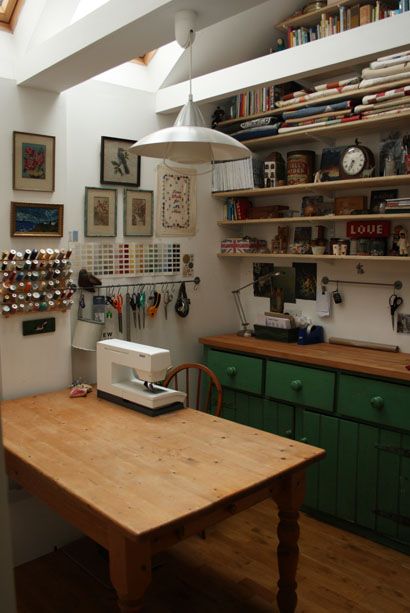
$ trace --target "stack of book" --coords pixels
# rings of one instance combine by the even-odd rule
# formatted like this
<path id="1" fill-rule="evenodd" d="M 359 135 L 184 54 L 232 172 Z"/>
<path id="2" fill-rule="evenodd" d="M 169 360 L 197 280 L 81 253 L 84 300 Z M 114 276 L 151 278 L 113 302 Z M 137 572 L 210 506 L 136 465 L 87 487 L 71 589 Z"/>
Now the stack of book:
<path id="1" fill-rule="evenodd" d="M 255 187 L 264 187 L 264 165 L 263 161 L 253 158 L 247 158 L 242 160 L 223 162 L 217 162 L 213 164 L 212 177 L 212 191 L 216 192 L 243 189 L 251 189 Z"/>
<path id="2" fill-rule="evenodd" d="M 410 213 L 410 197 L 400 197 L 402 198 L 390 199 L 386 199 L 385 204 L 385 210 L 386 214 L 397 214 Z"/>
<path id="3" fill-rule="evenodd" d="M 230 118 L 238 118 L 259 113 L 268 111 L 275 108 L 275 86 L 271 85 L 239 94 L 233 100 L 230 109 Z"/>

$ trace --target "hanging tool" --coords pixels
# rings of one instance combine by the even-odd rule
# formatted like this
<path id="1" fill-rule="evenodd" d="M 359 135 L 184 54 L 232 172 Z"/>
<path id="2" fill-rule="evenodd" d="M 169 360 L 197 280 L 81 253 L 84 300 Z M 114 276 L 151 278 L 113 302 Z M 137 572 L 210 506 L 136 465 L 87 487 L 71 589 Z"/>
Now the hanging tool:
<path id="1" fill-rule="evenodd" d="M 82 313 L 85 308 L 85 298 L 83 293 L 82 291 L 79 298 L 78 311 L 78 319 L 82 319 Z"/>
<path id="2" fill-rule="evenodd" d="M 140 296 L 139 304 L 142 314 L 142 327 L 145 328 L 145 312 L 146 296 L 145 291 L 141 291 Z"/>
<path id="3" fill-rule="evenodd" d="M 181 317 L 185 317 L 188 315 L 189 311 L 190 300 L 188 299 L 186 291 L 185 282 L 182 282 L 179 289 L 177 299 L 175 305 L 175 310 L 177 314 Z"/>
<path id="4" fill-rule="evenodd" d="M 389 304 L 393 331 L 395 328 L 395 313 L 399 307 L 403 304 L 403 299 L 395 294 L 394 292 L 390 297 L 389 300 Z"/>
<path id="5" fill-rule="evenodd" d="M 131 308 L 130 304 L 131 300 L 131 296 L 129 292 L 127 291 L 125 298 L 125 323 L 126 333 L 125 337 L 127 341 L 131 341 L 131 327 L 130 323 L 131 312 Z"/>
<path id="6" fill-rule="evenodd" d="M 136 310 L 139 305 L 139 292 L 138 294 L 134 292 L 133 291 L 130 301 L 130 306 L 132 310 L 134 327 L 136 328 L 137 326 Z M 140 324 L 140 314 L 138 311 L 139 328 L 141 327 Z"/>
<path id="7" fill-rule="evenodd" d="M 150 318 L 154 318 L 157 314 L 161 301 L 161 296 L 160 292 L 154 291 L 150 299 L 152 303 L 147 309 L 147 313 Z"/>
<path id="8" fill-rule="evenodd" d="M 168 304 L 172 302 L 173 298 L 173 294 L 167 289 L 164 293 L 164 303 L 165 319 L 167 319 Z"/>
<path id="9" fill-rule="evenodd" d="M 112 306 L 116 309 L 118 317 L 118 321 L 119 331 L 121 334 L 123 331 L 122 320 L 123 302 L 123 298 L 122 294 L 118 293 L 113 297 L 111 298 L 111 302 Z"/>

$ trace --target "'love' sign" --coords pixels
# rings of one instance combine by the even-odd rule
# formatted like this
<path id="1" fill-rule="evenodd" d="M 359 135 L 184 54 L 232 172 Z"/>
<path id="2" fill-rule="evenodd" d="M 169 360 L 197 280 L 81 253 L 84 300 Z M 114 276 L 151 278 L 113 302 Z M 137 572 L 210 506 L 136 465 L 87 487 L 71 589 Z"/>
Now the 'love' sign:
<path id="1" fill-rule="evenodd" d="M 382 220 L 378 221 L 361 221 L 351 221 L 347 223 L 347 236 L 350 238 L 375 238 L 388 237 L 390 234 L 390 221 L 386 221 Z"/>

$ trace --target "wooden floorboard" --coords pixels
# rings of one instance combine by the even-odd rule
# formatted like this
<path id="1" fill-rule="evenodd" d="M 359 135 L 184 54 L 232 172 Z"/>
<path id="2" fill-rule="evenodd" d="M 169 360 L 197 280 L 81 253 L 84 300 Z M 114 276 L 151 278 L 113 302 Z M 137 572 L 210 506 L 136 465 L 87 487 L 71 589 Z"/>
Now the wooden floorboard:
<path id="1" fill-rule="evenodd" d="M 194 536 L 157 557 L 154 562 L 153 581 L 147 593 L 144 613 L 270 613 L 277 610 L 275 602 L 275 586 L 277 578 L 276 549 L 276 511 L 273 503 L 266 501 L 208 530 L 206 540 Z M 410 565 L 408 556 L 321 522 L 302 514 L 300 547 L 301 553 L 298 576 L 299 613 L 410 613 Z M 83 539 L 62 549 L 16 568 L 18 613 L 117 613 L 114 593 L 109 582 L 106 554 L 89 539 Z"/>

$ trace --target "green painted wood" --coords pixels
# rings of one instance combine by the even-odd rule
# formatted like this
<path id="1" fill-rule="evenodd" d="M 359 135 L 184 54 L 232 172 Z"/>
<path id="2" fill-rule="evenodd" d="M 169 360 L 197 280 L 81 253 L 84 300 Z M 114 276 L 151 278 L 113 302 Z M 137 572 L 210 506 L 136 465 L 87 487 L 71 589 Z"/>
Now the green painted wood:
<path id="1" fill-rule="evenodd" d="M 390 452 L 379 449 L 378 454 L 378 464 L 379 468 L 378 477 L 378 482 L 377 509 L 383 513 L 398 513 L 399 486 L 400 468 L 400 456 Z M 380 515 L 376 513 L 376 528 L 379 533 L 395 538 L 397 536 L 397 521 Z M 386 446 L 400 447 L 401 441 L 401 434 L 381 429 L 379 436 L 379 445 Z"/>
<path id="2" fill-rule="evenodd" d="M 310 412 L 297 407 L 295 413 L 295 417 L 296 439 L 315 446 L 319 446 L 320 434 L 320 415 L 316 413 Z M 318 509 L 318 495 L 319 473 L 319 462 L 307 468 L 306 474 L 306 492 L 304 502 L 304 506 L 314 509 Z"/>
<path id="3" fill-rule="evenodd" d="M 323 512 L 333 515 L 337 515 L 337 506 L 338 454 L 338 433 L 340 420 L 336 418 L 324 415 L 320 415 L 320 432 L 319 447 L 326 449 L 327 455 L 319 464 L 318 504 L 318 509 Z"/>
<path id="4" fill-rule="evenodd" d="M 223 418 L 228 419 L 232 421 L 236 421 L 235 402 L 235 392 L 228 388 L 223 388 L 223 395 L 222 410 L 221 414 Z"/>
<path id="5" fill-rule="evenodd" d="M 335 373 L 297 365 L 268 361 L 266 375 L 266 395 L 295 404 L 317 408 L 329 412 L 333 412 Z"/>
<path id="6" fill-rule="evenodd" d="M 212 349 L 208 351 L 207 363 L 208 367 L 216 373 L 222 385 L 239 390 L 246 391 L 257 394 L 262 394 L 262 377 L 263 359 L 245 356 L 218 351 Z"/>
<path id="7" fill-rule="evenodd" d="M 409 522 L 409 526 L 403 523 L 399 523 L 398 532 L 398 539 L 410 545 L 410 456 L 402 455 L 401 460 L 400 483 L 399 510 L 399 514 Z M 401 445 L 403 450 L 410 452 L 410 435 L 403 435 Z"/>
<path id="8" fill-rule="evenodd" d="M 354 522 L 356 514 L 356 491 L 357 469 L 358 437 L 358 433 L 359 427 L 356 423 L 345 420 L 340 420 L 339 423 L 337 479 L 337 516 L 350 522 Z"/>
<path id="9" fill-rule="evenodd" d="M 264 399 L 263 429 L 268 432 L 275 433 L 275 435 L 278 431 L 278 419 L 277 404 L 275 401 Z"/>
<path id="10" fill-rule="evenodd" d="M 341 374 L 337 398 L 337 411 L 341 414 L 385 426 L 389 426 L 410 431 L 410 386 L 349 375 Z M 378 408 L 382 404 L 382 408 Z"/>
<path id="11" fill-rule="evenodd" d="M 362 424 L 359 424 L 357 458 L 357 488 L 356 519 L 357 523 L 363 527 L 375 530 L 376 524 L 376 517 L 374 511 L 376 507 L 377 495 L 378 465 L 378 454 L 377 447 L 379 436 L 379 430 L 375 427 Z"/>
<path id="12" fill-rule="evenodd" d="M 266 399 L 264 399 L 263 406 L 263 430 L 282 436 L 290 438 L 294 438 L 294 407 Z"/>
<path id="13" fill-rule="evenodd" d="M 235 397 L 236 421 L 244 425 L 249 425 L 249 397 L 247 394 L 236 392 Z"/>
<path id="14" fill-rule="evenodd" d="M 249 408 L 248 425 L 252 427 L 257 428 L 262 430 L 264 423 L 264 399 L 260 397 L 256 396 L 249 396 Z"/>

